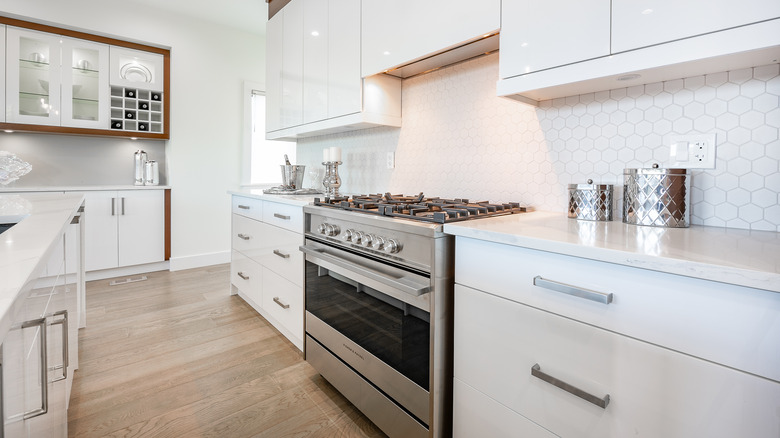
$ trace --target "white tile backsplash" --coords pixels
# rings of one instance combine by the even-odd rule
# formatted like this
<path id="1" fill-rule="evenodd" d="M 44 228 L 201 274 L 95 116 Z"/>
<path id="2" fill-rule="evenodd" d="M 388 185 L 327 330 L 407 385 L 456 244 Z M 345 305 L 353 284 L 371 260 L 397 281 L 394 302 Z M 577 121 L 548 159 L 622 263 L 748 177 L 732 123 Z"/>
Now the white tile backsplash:
<path id="1" fill-rule="evenodd" d="M 623 168 L 649 167 L 655 162 L 669 167 L 669 135 L 717 133 L 716 170 L 692 170 L 691 219 L 693 224 L 780 231 L 780 64 L 706 75 L 545 101 L 535 108 L 494 95 L 498 72 L 498 55 L 491 55 L 407 80 L 403 84 L 403 127 L 371 129 L 298 140 L 298 164 L 306 164 L 308 170 L 320 169 L 323 147 L 341 146 L 344 164 L 340 168 L 343 193 L 425 193 L 432 196 L 465 197 L 473 200 L 518 201 L 541 210 L 565 211 L 567 206 L 567 184 L 588 181 L 616 184 L 616 199 L 622 198 Z M 396 169 L 386 169 L 386 152 L 395 152 Z"/>

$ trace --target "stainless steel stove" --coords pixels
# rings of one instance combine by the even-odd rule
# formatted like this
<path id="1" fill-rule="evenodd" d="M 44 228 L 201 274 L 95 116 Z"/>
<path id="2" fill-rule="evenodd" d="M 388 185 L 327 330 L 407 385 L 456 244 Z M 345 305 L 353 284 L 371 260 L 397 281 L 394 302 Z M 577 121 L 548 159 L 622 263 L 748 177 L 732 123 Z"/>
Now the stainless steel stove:
<path id="1" fill-rule="evenodd" d="M 411 196 L 385 194 L 356 196 L 349 198 L 316 198 L 314 204 L 305 207 L 305 244 L 301 247 L 306 259 L 305 308 L 305 358 L 332 384 L 381 429 L 391 437 L 443 437 L 451 435 L 452 371 L 452 311 L 454 279 L 454 238 L 443 233 L 443 225 L 452 222 L 521 213 L 529 210 L 517 203 L 497 204 L 456 199 L 427 198 L 422 194 Z"/>

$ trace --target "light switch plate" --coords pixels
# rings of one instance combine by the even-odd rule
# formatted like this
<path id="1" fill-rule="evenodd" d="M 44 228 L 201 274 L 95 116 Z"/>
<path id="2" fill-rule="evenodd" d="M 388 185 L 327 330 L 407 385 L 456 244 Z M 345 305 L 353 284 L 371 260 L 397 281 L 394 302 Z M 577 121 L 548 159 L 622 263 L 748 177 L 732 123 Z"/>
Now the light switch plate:
<path id="1" fill-rule="evenodd" d="M 709 169 L 715 169 L 716 157 L 716 134 L 710 134 L 682 135 L 669 135 L 670 151 L 670 168 Z"/>
<path id="2" fill-rule="evenodd" d="M 387 152 L 386 161 L 387 170 L 388 169 L 394 169 L 395 165 L 395 163 L 394 152 Z"/>

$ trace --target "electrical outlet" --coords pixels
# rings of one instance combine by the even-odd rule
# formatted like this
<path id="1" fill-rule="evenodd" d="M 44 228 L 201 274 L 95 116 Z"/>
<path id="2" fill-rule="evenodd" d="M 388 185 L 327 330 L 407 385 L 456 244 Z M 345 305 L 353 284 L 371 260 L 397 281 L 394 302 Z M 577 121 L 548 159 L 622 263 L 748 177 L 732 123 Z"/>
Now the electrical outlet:
<path id="1" fill-rule="evenodd" d="M 387 170 L 388 169 L 394 169 L 395 165 L 395 161 L 394 152 L 387 152 L 386 161 Z"/>
<path id="2" fill-rule="evenodd" d="M 716 134 L 691 135 L 672 135 L 669 137 L 670 145 L 670 168 L 709 169 L 715 169 Z"/>

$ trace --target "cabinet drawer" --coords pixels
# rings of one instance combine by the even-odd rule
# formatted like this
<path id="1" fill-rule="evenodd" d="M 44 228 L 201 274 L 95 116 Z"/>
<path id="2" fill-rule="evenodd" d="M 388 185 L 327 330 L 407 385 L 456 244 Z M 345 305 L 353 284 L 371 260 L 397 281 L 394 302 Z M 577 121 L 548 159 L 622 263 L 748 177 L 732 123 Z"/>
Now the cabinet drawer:
<path id="1" fill-rule="evenodd" d="M 775 382 L 708 362 L 462 286 L 457 284 L 455 290 L 454 376 L 548 430 L 563 437 L 691 437 L 780 436 L 780 423 L 776 420 L 780 406 L 780 384 Z M 540 370 L 597 398 L 609 396 L 609 404 L 602 408 L 532 375 L 531 370 L 537 363 Z"/>
<path id="2" fill-rule="evenodd" d="M 232 213 L 237 214 L 258 220 L 262 220 L 262 201 L 258 199 L 249 198 L 233 195 L 232 198 Z"/>
<path id="3" fill-rule="evenodd" d="M 237 288 L 250 300 L 252 300 L 254 305 L 258 307 L 262 307 L 262 267 L 258 264 L 236 250 L 232 251 L 231 268 L 231 283 Z"/>
<path id="4" fill-rule="evenodd" d="M 257 256 L 263 243 L 264 235 L 263 233 L 265 229 L 263 223 L 237 214 L 232 214 L 232 249 L 239 251 L 249 257 Z"/>
<path id="5" fill-rule="evenodd" d="M 281 227 L 297 233 L 302 234 L 303 230 L 303 210 L 301 206 L 292 205 L 270 202 L 265 202 L 263 206 L 263 222 Z"/>
<path id="6" fill-rule="evenodd" d="M 298 339 L 292 341 L 299 344 L 303 338 L 303 291 L 302 287 L 288 281 L 276 274 L 264 268 L 263 273 L 263 309 L 284 328 L 295 336 Z"/>
<path id="7" fill-rule="evenodd" d="M 483 394 L 456 378 L 453 387 L 453 438 L 489 437 L 555 438 L 557 436 L 519 414 Z"/>
<path id="8" fill-rule="evenodd" d="M 776 293 L 557 254 L 459 237 L 456 241 L 456 282 L 509 299 L 705 359 L 780 381 L 780 298 L 780 294 Z M 611 304 L 604 304 L 533 285 L 536 276 L 588 290 L 614 294 Z"/>
<path id="9" fill-rule="evenodd" d="M 299 246 L 303 244 L 303 236 L 299 234 L 267 224 L 261 224 L 263 229 L 261 246 L 258 252 L 250 255 L 254 260 L 259 262 L 265 267 L 289 281 L 299 286 L 303 286 L 303 268 L 304 264 L 303 253 L 299 250 Z"/>

